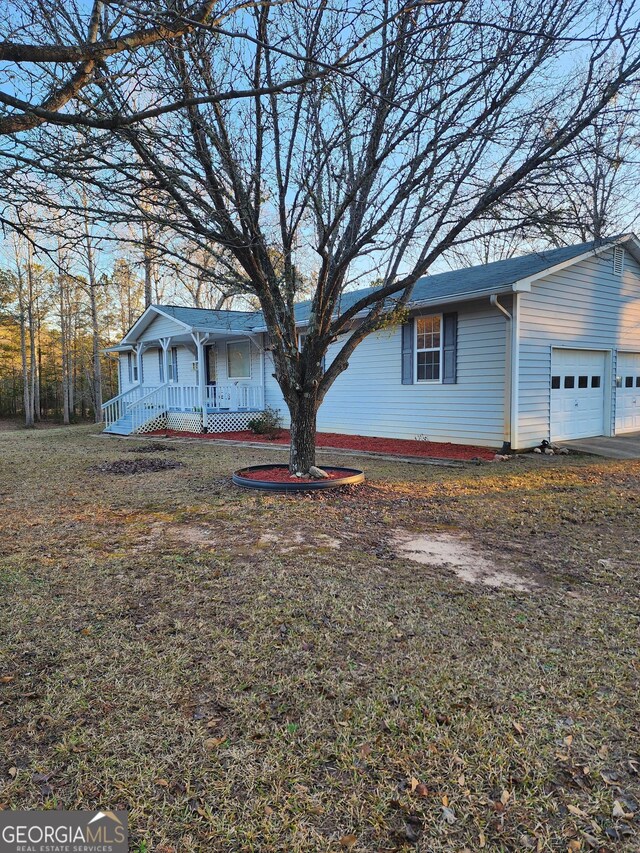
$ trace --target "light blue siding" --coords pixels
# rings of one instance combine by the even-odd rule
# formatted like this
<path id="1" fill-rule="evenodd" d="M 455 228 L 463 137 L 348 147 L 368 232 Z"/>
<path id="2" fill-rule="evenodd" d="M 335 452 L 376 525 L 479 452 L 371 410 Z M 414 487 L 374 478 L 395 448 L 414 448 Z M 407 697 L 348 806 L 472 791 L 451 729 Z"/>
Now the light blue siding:
<path id="1" fill-rule="evenodd" d="M 142 341 L 147 341 L 156 340 L 162 337 L 168 337 L 185 334 L 185 330 L 184 326 L 173 319 L 158 314 L 155 318 L 138 337 L 137 340 Z"/>
<path id="2" fill-rule="evenodd" d="M 370 335 L 358 347 L 352 356 L 347 370 L 340 375 L 328 393 L 318 413 L 318 431 L 410 439 L 420 437 L 432 441 L 501 446 L 503 441 L 504 417 L 505 318 L 485 301 L 442 309 L 458 311 L 458 382 L 452 385 L 434 384 L 401 385 L 401 328 L 395 327 Z M 288 417 L 279 387 L 272 376 L 273 366 L 270 357 L 266 369 L 266 395 L 268 404 L 282 411 L 286 422 Z M 340 347 L 339 341 L 328 352 L 328 363 Z"/>
<path id="3" fill-rule="evenodd" d="M 606 398 L 615 401 L 615 371 L 616 349 L 640 350 L 640 267 L 626 251 L 623 276 L 613 274 L 613 250 L 607 250 L 599 257 L 592 257 L 533 283 L 531 292 L 519 295 L 520 342 L 518 448 L 532 447 L 550 436 L 550 386 L 552 347 L 557 346 L 610 351 L 611 366 Z M 612 403 L 606 416 L 611 429 L 615 416 L 615 407 Z"/>

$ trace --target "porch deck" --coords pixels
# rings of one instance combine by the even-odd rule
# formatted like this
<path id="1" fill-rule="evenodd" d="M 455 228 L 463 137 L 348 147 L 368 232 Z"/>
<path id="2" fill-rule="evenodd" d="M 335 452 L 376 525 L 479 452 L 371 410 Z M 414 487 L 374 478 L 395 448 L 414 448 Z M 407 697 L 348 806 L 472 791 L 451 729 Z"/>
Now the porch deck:
<path id="1" fill-rule="evenodd" d="M 246 428 L 252 415 L 264 409 L 264 391 L 263 386 L 237 383 L 202 385 L 166 384 L 157 386 L 137 385 L 105 403 L 102 408 L 106 433 L 122 435 L 150 432 L 157 429 L 166 428 L 190 432 L 225 432 L 230 430 Z"/>

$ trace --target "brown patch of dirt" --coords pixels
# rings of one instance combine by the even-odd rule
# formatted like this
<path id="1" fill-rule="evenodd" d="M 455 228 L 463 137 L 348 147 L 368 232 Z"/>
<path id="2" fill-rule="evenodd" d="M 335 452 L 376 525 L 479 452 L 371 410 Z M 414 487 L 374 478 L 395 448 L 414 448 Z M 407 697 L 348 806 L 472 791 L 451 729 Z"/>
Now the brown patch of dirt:
<path id="1" fill-rule="evenodd" d="M 258 540 L 258 547 L 273 547 L 285 554 L 303 548 L 327 548 L 333 550 L 339 549 L 342 543 L 340 539 L 324 534 L 299 529 L 295 529 L 284 535 L 269 531 L 263 533 Z"/>
<path id="2" fill-rule="evenodd" d="M 458 535 L 447 533 L 415 534 L 405 530 L 395 530 L 392 539 L 397 555 L 421 564 L 436 567 L 444 567 L 451 570 L 458 578 L 468 583 L 479 584 L 494 588 L 506 588 L 522 592 L 529 591 L 537 585 L 533 580 L 527 579 L 500 565 L 489 556 L 483 553 L 467 538 Z"/>
<path id="3" fill-rule="evenodd" d="M 97 473 L 121 475 L 128 475 L 153 472 L 184 467 L 183 462 L 163 459 L 150 459 L 126 459 L 107 462 L 87 468 L 88 471 Z"/>

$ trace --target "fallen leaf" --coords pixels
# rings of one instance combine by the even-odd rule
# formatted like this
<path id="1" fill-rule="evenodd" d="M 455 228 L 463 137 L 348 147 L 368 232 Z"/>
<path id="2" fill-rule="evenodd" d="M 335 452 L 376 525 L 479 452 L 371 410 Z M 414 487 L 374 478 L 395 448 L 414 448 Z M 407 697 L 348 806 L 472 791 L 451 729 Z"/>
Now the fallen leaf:
<path id="1" fill-rule="evenodd" d="M 567 809 L 571 814 L 577 817 L 585 818 L 588 817 L 587 813 L 577 806 L 571 804 L 567 804 Z"/>
<path id="2" fill-rule="evenodd" d="M 481 830 L 479 833 L 478 845 L 481 849 L 485 847 L 486 845 L 486 838 L 483 832 Z"/>
<path id="3" fill-rule="evenodd" d="M 525 731 L 524 727 L 519 722 L 513 721 L 512 724 L 513 729 L 520 735 L 524 735 Z"/>
<path id="4" fill-rule="evenodd" d="M 573 735 L 570 734 L 565 737 L 564 740 L 565 745 L 569 747 L 572 745 L 573 741 Z"/>
<path id="5" fill-rule="evenodd" d="M 575 853 L 575 851 L 580 851 L 582 848 L 582 842 L 577 839 L 573 839 L 569 841 L 568 849 L 568 853 Z"/>
<path id="6" fill-rule="evenodd" d="M 613 805 L 612 816 L 615 818 L 621 818 L 629 820 L 633 818 L 633 812 L 626 812 L 623 805 L 620 801 L 616 800 Z"/>
<path id="7" fill-rule="evenodd" d="M 598 750 L 598 756 L 602 759 L 606 759 L 609 751 L 607 746 L 603 744 Z"/>
<path id="8" fill-rule="evenodd" d="M 416 789 L 420 783 L 419 780 L 414 777 L 412 777 L 410 781 L 410 790 L 412 794 Z"/>
<path id="9" fill-rule="evenodd" d="M 8 773 L 12 778 L 15 778 L 18 772 L 17 767 L 13 766 L 9 768 Z"/>
<path id="10" fill-rule="evenodd" d="M 425 783 L 419 783 L 416 787 L 415 792 L 416 796 L 424 798 L 429 797 L 430 793 L 429 789 Z"/>
<path id="11" fill-rule="evenodd" d="M 15 676 L 7 676 L 9 675 L 0 677 L 0 683 L 6 684 L 11 682 L 15 680 Z"/>
<path id="12" fill-rule="evenodd" d="M 507 790 L 502 791 L 501 800 L 501 804 L 506 805 L 509 801 L 511 797 L 511 793 Z"/>
<path id="13" fill-rule="evenodd" d="M 274 811 L 270 806 L 266 805 L 264 809 L 265 814 L 268 816 L 272 815 L 274 812 Z"/>
<path id="14" fill-rule="evenodd" d="M 357 842 L 357 837 L 353 834 L 349 834 L 340 838 L 339 842 L 340 846 L 346 849 L 350 849 L 354 847 Z"/>
<path id="15" fill-rule="evenodd" d="M 466 782 L 464 774 L 462 774 L 458 777 L 457 782 L 457 784 L 461 787 L 465 787 Z"/>
<path id="16" fill-rule="evenodd" d="M 165 779 L 163 778 L 159 778 L 154 780 L 156 785 L 157 785 L 161 787 L 169 787 L 169 782 Z"/>
<path id="17" fill-rule="evenodd" d="M 445 807 L 448 807 L 449 802 L 448 797 L 449 796 L 445 795 L 441 798 L 442 805 Z"/>
<path id="18" fill-rule="evenodd" d="M 205 748 L 213 750 L 217 748 L 228 739 L 224 736 L 223 737 L 213 738 L 209 738 L 204 741 Z"/>

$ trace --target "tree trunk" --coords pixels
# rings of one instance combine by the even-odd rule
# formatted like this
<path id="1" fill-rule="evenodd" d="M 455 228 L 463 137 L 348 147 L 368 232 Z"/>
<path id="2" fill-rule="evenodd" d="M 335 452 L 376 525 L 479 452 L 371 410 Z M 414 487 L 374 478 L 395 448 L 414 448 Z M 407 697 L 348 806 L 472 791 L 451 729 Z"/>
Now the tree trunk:
<path id="1" fill-rule="evenodd" d="M 315 397 L 305 393 L 289 404 L 291 423 L 290 469 L 291 473 L 300 473 L 307 474 L 310 468 L 315 465 L 316 441 L 316 424 L 318 404 Z"/>
<path id="2" fill-rule="evenodd" d="M 32 399 L 30 393 L 29 371 L 27 357 L 27 347 L 26 324 L 24 312 L 21 306 L 20 315 L 20 337 L 21 359 L 23 382 L 23 395 L 25 418 L 25 426 L 31 429 L 34 425 Z"/>
<path id="3" fill-rule="evenodd" d="M 151 305 L 153 300 L 153 276 L 152 263 L 153 259 L 152 254 L 151 235 L 149 222 L 143 222 L 143 244 L 144 266 L 144 305 L 145 309 Z"/>
<path id="4" fill-rule="evenodd" d="M 62 391 L 63 413 L 63 423 L 67 426 L 70 422 L 69 392 L 68 357 L 68 346 L 67 321 L 65 308 L 64 287 L 64 276 L 62 271 L 59 276 L 59 289 L 60 331 L 61 357 L 61 375 Z"/>

